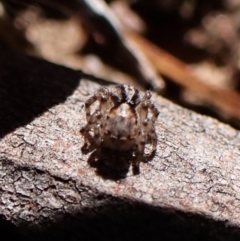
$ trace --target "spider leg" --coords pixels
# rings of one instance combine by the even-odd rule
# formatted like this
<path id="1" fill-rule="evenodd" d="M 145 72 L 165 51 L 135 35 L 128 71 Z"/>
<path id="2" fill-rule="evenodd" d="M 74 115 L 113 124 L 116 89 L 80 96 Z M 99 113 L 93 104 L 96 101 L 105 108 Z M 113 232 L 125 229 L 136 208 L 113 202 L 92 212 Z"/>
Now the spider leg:
<path id="1" fill-rule="evenodd" d="M 98 92 L 87 100 L 85 104 L 86 118 L 88 122 L 89 122 L 91 115 L 91 108 L 90 108 L 92 104 L 96 102 L 98 99 L 99 103 L 99 108 L 102 113 L 103 111 L 103 106 L 107 104 L 107 102 L 109 95 L 108 89 L 104 87 L 102 87 Z"/>
<path id="2" fill-rule="evenodd" d="M 142 133 L 147 133 L 143 135 L 143 141 L 145 141 L 145 144 L 150 144 L 151 146 L 151 150 L 148 154 L 144 154 L 144 149 L 142 153 L 144 157 L 144 161 L 148 161 L 152 159 L 154 156 L 156 152 L 157 146 L 157 135 L 154 129 L 154 124 L 159 114 L 158 110 L 155 106 L 150 100 L 152 95 L 150 91 L 146 91 L 145 95 L 144 95 L 142 100 L 139 105 L 138 109 L 139 119 L 139 124 L 142 131 Z M 150 118 L 149 116 L 149 111 L 151 114 Z"/>
<path id="3" fill-rule="evenodd" d="M 91 112 L 90 107 L 93 103 L 97 101 L 98 98 L 97 95 L 95 95 L 93 96 L 86 101 L 85 105 L 85 109 L 87 122 L 89 122 L 91 116 Z"/>
<path id="4" fill-rule="evenodd" d="M 140 122 L 144 122 L 147 118 L 148 116 L 148 112 L 150 111 L 152 115 L 151 118 L 151 120 L 154 124 L 159 114 L 159 112 L 157 108 L 155 106 L 150 100 L 152 95 L 150 91 L 146 91 L 145 95 L 144 95 L 142 100 L 139 106 L 139 110 Z"/>
<path id="5" fill-rule="evenodd" d="M 98 147 L 101 145 L 102 137 L 101 127 L 102 123 L 101 124 L 102 119 L 102 115 L 100 111 L 97 111 L 96 116 L 96 123 L 94 123 L 94 132 L 95 146 Z"/>
<path id="6" fill-rule="evenodd" d="M 146 91 L 145 95 L 143 97 L 141 102 L 140 103 L 138 108 L 139 112 L 139 119 L 140 117 L 139 123 L 143 123 L 147 118 L 148 112 L 148 107 L 150 103 L 151 93 L 150 91 Z"/>
<path id="7" fill-rule="evenodd" d="M 124 85 L 116 85 L 115 87 L 115 91 L 112 92 L 111 95 L 113 99 L 114 105 L 122 103 L 127 101 L 127 95 Z"/>
<path id="8" fill-rule="evenodd" d="M 142 160 L 143 162 L 144 156 L 144 152 L 145 144 L 147 140 L 147 136 L 145 132 L 141 130 L 140 132 L 139 130 L 139 137 L 136 144 L 135 156 L 132 160 L 132 167 L 133 173 L 134 175 L 139 174 L 140 170 L 139 169 L 139 165 Z"/>
<path id="9" fill-rule="evenodd" d="M 127 101 L 127 95 L 126 90 L 124 86 L 125 85 L 117 85 L 116 87 L 120 95 L 120 102 L 122 103 Z"/>
<path id="10" fill-rule="evenodd" d="M 85 127 L 80 130 L 81 133 L 84 137 L 84 144 L 81 149 L 84 155 L 85 154 L 86 154 L 90 152 L 94 149 L 94 140 L 88 129 L 89 129 L 87 125 L 87 128 Z"/>
<path id="11" fill-rule="evenodd" d="M 150 120 L 146 119 L 141 125 L 142 133 L 144 133 L 144 138 L 145 144 L 150 144 L 150 148 L 151 148 L 150 152 L 146 154 L 144 153 L 143 152 L 144 157 L 144 161 L 146 162 L 152 159 L 154 156 L 156 152 L 157 146 L 157 135 L 154 129 L 154 123 Z"/>
<path id="12" fill-rule="evenodd" d="M 86 154 L 90 152 L 94 149 L 95 143 L 94 145 L 95 140 L 93 134 L 91 134 L 91 132 L 92 130 L 94 134 L 94 124 L 96 119 L 96 115 L 94 113 L 91 117 L 90 115 L 90 119 L 87 125 L 80 130 L 80 133 L 83 135 L 84 139 L 84 144 L 81 149 L 84 154 Z"/>
<path id="13" fill-rule="evenodd" d="M 100 148 L 96 148 L 92 153 L 89 158 L 88 161 L 89 165 L 93 167 L 97 167 L 97 163 L 101 157 L 101 150 Z"/>
<path id="14" fill-rule="evenodd" d="M 152 115 L 151 120 L 153 124 L 154 124 L 159 114 L 159 112 L 155 105 L 154 104 L 150 102 L 148 105 L 148 109 L 151 111 Z"/>
<path id="15" fill-rule="evenodd" d="M 156 152 L 157 146 L 157 135 L 153 127 L 149 128 L 148 129 L 148 142 L 152 143 L 151 144 L 151 151 L 147 154 L 145 156 L 145 160 L 147 161 L 151 160 L 154 156 Z"/>
<path id="16" fill-rule="evenodd" d="M 139 90 L 135 88 L 134 89 L 134 93 L 128 103 L 132 106 L 135 107 L 140 103 L 140 101 Z"/>
<path id="17" fill-rule="evenodd" d="M 104 114 L 104 111 L 107 107 L 108 103 L 109 93 L 107 88 L 103 87 L 104 88 L 99 89 L 97 93 L 86 101 L 85 105 L 87 124 L 84 128 L 82 128 L 80 132 L 84 137 L 84 144 L 82 148 L 83 153 L 88 153 L 98 146 L 101 141 L 101 134 L 99 129 L 101 124 L 101 119 Z M 91 107 L 97 100 L 99 102 L 99 106 L 92 114 L 91 111 Z"/>
<path id="18" fill-rule="evenodd" d="M 113 101 L 114 106 L 116 106 L 121 102 L 119 96 L 118 97 L 115 93 L 111 93 L 110 95 L 111 97 L 112 103 Z"/>

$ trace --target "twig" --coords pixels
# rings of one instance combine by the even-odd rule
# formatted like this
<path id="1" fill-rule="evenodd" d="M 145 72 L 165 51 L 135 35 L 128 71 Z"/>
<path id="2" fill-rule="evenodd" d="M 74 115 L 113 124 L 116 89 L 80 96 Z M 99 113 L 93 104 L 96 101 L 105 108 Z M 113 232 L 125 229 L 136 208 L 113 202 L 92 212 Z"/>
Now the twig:
<path id="1" fill-rule="evenodd" d="M 223 113 L 229 116 L 234 117 L 240 120 L 240 110 L 239 106 L 240 100 L 240 95 L 236 92 L 230 89 L 226 89 L 218 88 L 206 83 L 197 77 L 193 75 L 190 68 L 184 63 L 182 61 L 171 55 L 162 49 L 156 46 L 140 36 L 136 34 L 132 33 L 127 33 L 128 37 L 138 44 L 141 49 L 146 55 L 152 63 L 158 69 L 161 74 L 166 76 L 176 83 L 191 91 L 204 101 L 220 110 Z"/>

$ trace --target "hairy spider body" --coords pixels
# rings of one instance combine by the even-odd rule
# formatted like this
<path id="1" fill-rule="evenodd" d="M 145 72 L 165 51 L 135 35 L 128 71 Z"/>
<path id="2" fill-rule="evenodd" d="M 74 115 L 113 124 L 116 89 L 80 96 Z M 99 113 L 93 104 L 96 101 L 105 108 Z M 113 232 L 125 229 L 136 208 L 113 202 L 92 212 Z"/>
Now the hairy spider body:
<path id="1" fill-rule="evenodd" d="M 132 143 L 134 143 L 134 139 L 137 134 L 137 115 L 134 109 L 131 108 L 128 104 L 124 103 L 123 103 L 118 106 L 114 107 L 110 110 L 105 123 L 104 128 L 103 138 L 104 142 L 103 141 L 103 146 L 108 147 L 112 149 L 124 150 L 128 150 L 132 148 L 133 147 Z"/>
<path id="2" fill-rule="evenodd" d="M 85 142 L 82 150 L 85 154 L 95 150 L 99 156 L 102 149 L 107 149 L 126 152 L 127 151 L 132 152 L 132 163 L 134 172 L 139 172 L 139 163 L 153 157 L 156 150 L 157 138 L 154 126 L 156 119 L 159 113 L 157 109 L 150 100 L 151 96 L 151 92 L 147 91 L 141 100 L 139 92 L 136 88 L 126 85 L 116 85 L 112 91 L 110 91 L 106 88 L 102 88 L 86 101 L 85 105 L 87 124 L 81 131 Z M 145 154 L 145 144 L 151 144 L 151 153 Z M 94 108 L 90 108 L 98 101 L 98 106 Z"/>

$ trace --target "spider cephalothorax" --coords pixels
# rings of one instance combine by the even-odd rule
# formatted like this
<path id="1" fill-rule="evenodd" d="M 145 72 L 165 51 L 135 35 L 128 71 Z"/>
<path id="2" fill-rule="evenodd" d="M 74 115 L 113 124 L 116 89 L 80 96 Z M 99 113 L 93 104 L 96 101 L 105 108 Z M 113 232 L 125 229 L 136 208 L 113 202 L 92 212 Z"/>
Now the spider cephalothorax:
<path id="1" fill-rule="evenodd" d="M 101 149 L 108 149 L 125 152 L 128 151 L 132 153 L 132 157 L 131 161 L 134 173 L 139 172 L 139 164 L 141 161 L 145 161 L 153 157 L 156 151 L 157 139 L 154 124 L 159 113 L 157 109 L 151 101 L 151 92 L 147 91 L 141 99 L 138 90 L 132 86 L 124 85 L 116 85 L 110 92 L 108 88 L 104 87 L 100 89 L 91 97 L 86 101 L 85 106 L 87 123 L 85 127 L 82 128 L 81 132 L 84 137 L 85 142 L 82 151 L 87 154 L 95 149 L 97 153 L 101 153 Z M 151 150 L 147 155 L 145 152 L 145 145 L 151 145 Z M 98 102 L 98 106 L 95 106 L 94 102 Z"/>

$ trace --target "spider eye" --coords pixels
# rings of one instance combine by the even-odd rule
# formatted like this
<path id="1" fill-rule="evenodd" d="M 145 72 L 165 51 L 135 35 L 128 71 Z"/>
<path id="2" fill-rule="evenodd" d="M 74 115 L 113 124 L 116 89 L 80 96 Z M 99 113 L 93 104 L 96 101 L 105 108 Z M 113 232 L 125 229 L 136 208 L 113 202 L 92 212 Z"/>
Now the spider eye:
<path id="1" fill-rule="evenodd" d="M 152 95 L 153 94 L 149 91 L 146 91 L 146 95 L 145 93 L 147 99 L 150 99 Z"/>

